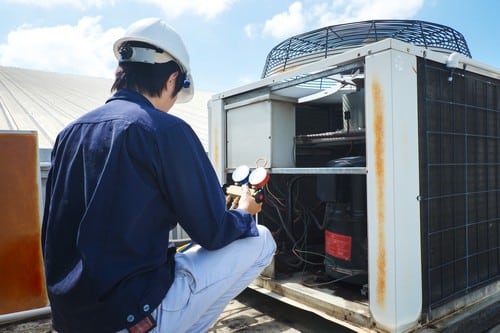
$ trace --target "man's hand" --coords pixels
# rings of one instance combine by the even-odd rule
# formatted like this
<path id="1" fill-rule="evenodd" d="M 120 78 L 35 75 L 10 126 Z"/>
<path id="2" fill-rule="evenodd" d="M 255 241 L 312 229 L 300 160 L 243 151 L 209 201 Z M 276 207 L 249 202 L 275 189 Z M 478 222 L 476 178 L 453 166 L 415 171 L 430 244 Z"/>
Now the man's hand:
<path id="1" fill-rule="evenodd" d="M 250 191 L 247 185 L 243 185 L 242 187 L 241 185 L 241 196 L 238 203 L 238 209 L 242 209 L 247 211 L 248 212 L 252 215 L 254 215 L 261 211 L 262 207 L 262 203 L 257 203 L 253 197 L 251 196 Z"/>

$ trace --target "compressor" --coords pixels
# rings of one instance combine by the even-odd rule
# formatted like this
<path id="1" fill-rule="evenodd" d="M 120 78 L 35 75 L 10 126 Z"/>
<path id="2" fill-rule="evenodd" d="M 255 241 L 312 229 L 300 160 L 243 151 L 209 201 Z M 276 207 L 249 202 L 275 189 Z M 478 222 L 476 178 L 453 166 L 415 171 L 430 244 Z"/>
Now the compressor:
<path id="1" fill-rule="evenodd" d="M 317 196 L 326 203 L 324 218 L 325 254 L 325 273 L 332 277 L 349 283 L 362 285 L 367 283 L 367 273 L 368 259 L 366 203 L 366 179 L 365 175 L 345 174 L 337 175 L 317 175 Z M 366 163 L 363 155 L 353 157 L 345 157 L 327 162 L 327 167 L 364 167 Z"/>

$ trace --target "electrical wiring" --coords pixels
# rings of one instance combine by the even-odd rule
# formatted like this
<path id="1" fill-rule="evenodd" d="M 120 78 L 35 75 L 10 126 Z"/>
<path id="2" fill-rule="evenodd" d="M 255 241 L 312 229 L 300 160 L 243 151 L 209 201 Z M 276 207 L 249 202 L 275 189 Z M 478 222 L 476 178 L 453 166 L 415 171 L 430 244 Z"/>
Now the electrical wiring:
<path id="1" fill-rule="evenodd" d="M 312 288 L 313 287 L 317 287 L 329 285 L 339 281 L 337 279 L 333 279 L 325 282 L 313 283 L 309 283 L 304 280 L 301 281 L 301 282 L 304 286 Z"/>
<path id="2" fill-rule="evenodd" d="M 315 262 L 308 260 L 307 255 L 319 256 L 323 259 L 327 257 L 321 253 L 311 251 L 303 250 L 303 249 L 307 248 L 307 237 L 308 235 L 307 228 L 310 223 L 308 223 L 310 217 L 299 218 L 299 219 L 303 221 L 304 225 L 304 232 L 299 240 L 295 242 L 292 248 L 292 252 L 298 259 L 304 263 L 316 266 L 323 266 L 323 261 L 319 262 Z M 298 246 L 301 240 L 303 240 L 302 244 L 299 249 Z"/>
<path id="3" fill-rule="evenodd" d="M 275 207 L 276 212 L 279 217 L 279 220 L 288 237 L 294 242 L 295 242 L 295 238 L 293 234 L 289 229 L 282 216 L 279 208 L 275 206 L 274 209 Z"/>
<path id="4" fill-rule="evenodd" d="M 280 198 L 274 194 L 270 187 L 268 182 L 266 185 L 266 193 L 271 194 L 268 196 L 266 196 L 265 200 L 266 204 L 274 208 L 280 224 L 282 228 L 285 232 L 288 237 L 295 243 L 295 238 L 293 234 L 289 229 L 282 215 L 282 211 L 285 211 L 286 206 L 283 202 L 284 199 Z"/>
<path id="5" fill-rule="evenodd" d="M 324 230 L 326 227 L 328 221 L 324 218 L 321 225 L 316 216 L 311 209 L 306 208 L 298 199 L 299 196 L 298 189 L 296 195 L 294 195 L 295 200 L 294 202 L 294 206 L 301 210 L 303 213 L 304 218 L 307 218 L 307 221 L 311 220 L 316 226 L 319 230 Z M 321 206 L 325 204 L 324 202 L 320 202 L 316 207 L 315 210 L 319 208 Z M 322 215 L 325 216 L 325 214 Z"/>
<path id="6" fill-rule="evenodd" d="M 296 242 L 295 241 L 291 250 L 294 255 L 299 259 L 299 263 L 303 263 L 308 264 L 317 265 L 319 264 L 311 262 L 307 259 L 307 255 L 310 251 L 302 251 L 307 247 L 308 227 L 307 218 L 303 218 L 302 219 L 300 215 L 294 220 L 294 223 L 300 221 L 302 221 L 304 226 L 304 231 L 299 239 Z M 302 253 L 306 255 L 304 257 L 299 254 Z M 305 269 L 305 266 L 302 268 Z"/>
<path id="7" fill-rule="evenodd" d="M 270 188 L 269 184 L 266 184 L 265 189 L 266 189 L 266 193 L 270 195 L 278 204 L 284 208 L 286 207 L 285 203 L 283 203 L 283 201 L 284 199 L 279 198 L 275 195 L 273 193 Z"/>
<path id="8" fill-rule="evenodd" d="M 269 227 L 268 222 L 272 224 L 275 228 L 273 229 L 275 233 L 279 234 L 283 230 L 282 223 L 276 219 L 267 211 L 269 210 L 263 210 L 259 213 L 263 219 L 264 223 Z"/>
<path id="9" fill-rule="evenodd" d="M 312 255 L 318 256 L 324 258 L 326 258 L 326 256 L 320 253 L 319 253 L 308 251 L 299 250 L 295 248 L 291 250 L 296 256 L 298 258 L 305 263 L 315 266 L 322 266 L 324 265 L 323 261 L 319 262 L 313 262 L 308 260 L 301 257 L 299 253 L 307 254 Z"/>
<path id="10" fill-rule="evenodd" d="M 312 220 L 319 230 L 325 230 L 327 226 L 328 222 L 327 214 L 323 213 L 323 220 L 321 224 L 320 223 L 314 214 L 311 211 L 310 215 Z M 326 206 L 325 208 L 325 213 L 326 211 Z M 322 204 L 325 204 L 323 201 Z"/>
<path id="11" fill-rule="evenodd" d="M 352 274 L 354 275 L 349 275 L 323 282 L 313 283 L 308 283 L 303 280 L 300 282 L 304 285 L 308 287 L 316 287 L 328 285 L 338 282 L 361 274 Z"/>
<path id="12" fill-rule="evenodd" d="M 308 266 L 324 266 L 324 262 L 325 255 L 316 251 L 311 251 L 310 241 L 310 230 L 325 230 L 325 222 L 321 223 L 316 215 L 324 213 L 319 210 L 324 209 L 324 202 L 314 202 L 314 207 L 309 207 L 303 202 L 302 191 L 302 182 L 310 178 L 303 175 L 291 178 L 280 176 L 273 177 L 273 180 L 266 185 L 266 194 L 265 203 L 268 208 L 264 212 L 266 219 L 275 224 L 280 224 L 280 228 L 278 228 L 276 234 L 282 234 L 287 238 L 290 245 L 283 247 L 280 253 L 282 256 L 281 262 L 290 267 L 304 269 Z M 284 249 L 288 246 L 288 250 Z M 288 253 L 291 257 L 287 256 Z"/>

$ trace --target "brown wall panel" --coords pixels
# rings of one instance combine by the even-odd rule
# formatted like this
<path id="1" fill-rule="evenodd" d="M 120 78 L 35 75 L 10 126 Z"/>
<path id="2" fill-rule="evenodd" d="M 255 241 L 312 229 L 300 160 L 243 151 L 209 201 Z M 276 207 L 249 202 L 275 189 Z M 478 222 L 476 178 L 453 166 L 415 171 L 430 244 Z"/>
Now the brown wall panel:
<path id="1" fill-rule="evenodd" d="M 39 186 L 40 186 L 37 138 L 36 132 L 14 132 L 0 131 L 0 275 L 0 314 L 22 311 L 42 307 L 48 304 L 45 288 L 42 258 L 40 242 L 40 224 L 41 220 Z"/>

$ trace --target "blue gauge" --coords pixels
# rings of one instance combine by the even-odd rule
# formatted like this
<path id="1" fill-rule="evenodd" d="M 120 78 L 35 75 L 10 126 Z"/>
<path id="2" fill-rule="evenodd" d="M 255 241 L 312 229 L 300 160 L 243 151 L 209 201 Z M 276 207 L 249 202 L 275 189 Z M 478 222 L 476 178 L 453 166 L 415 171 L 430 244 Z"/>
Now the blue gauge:
<path id="1" fill-rule="evenodd" d="M 244 185 L 244 184 L 248 183 L 249 176 L 250 172 L 250 168 L 246 165 L 242 165 L 237 167 L 234 171 L 232 175 L 232 180 L 236 183 L 240 185 Z"/>

